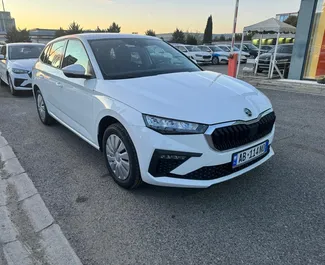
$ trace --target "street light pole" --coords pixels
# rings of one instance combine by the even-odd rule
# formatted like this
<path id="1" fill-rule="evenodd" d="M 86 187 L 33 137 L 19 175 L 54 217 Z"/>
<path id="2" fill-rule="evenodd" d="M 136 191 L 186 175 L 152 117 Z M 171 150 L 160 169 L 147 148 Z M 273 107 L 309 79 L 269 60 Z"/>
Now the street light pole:
<path id="1" fill-rule="evenodd" d="M 232 36 L 231 51 L 231 53 L 233 53 L 235 40 L 236 29 L 237 23 L 238 12 L 239 4 L 239 0 L 236 0 L 235 12 L 234 17 L 233 31 Z"/>
<path id="2" fill-rule="evenodd" d="M 3 11 L 5 12 L 6 10 L 5 9 L 4 0 L 2 0 Z"/>

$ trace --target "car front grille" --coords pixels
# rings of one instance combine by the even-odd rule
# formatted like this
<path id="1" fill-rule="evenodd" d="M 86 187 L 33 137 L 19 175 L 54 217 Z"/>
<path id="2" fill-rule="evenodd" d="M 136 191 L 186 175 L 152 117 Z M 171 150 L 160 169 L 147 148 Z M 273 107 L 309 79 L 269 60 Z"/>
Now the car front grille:
<path id="1" fill-rule="evenodd" d="M 259 121 L 249 124 L 238 124 L 230 126 L 215 129 L 215 130 L 212 134 L 212 140 L 215 148 L 220 151 L 223 151 L 242 146 L 260 139 L 271 133 L 274 124 L 276 119 L 275 113 L 272 112 L 262 117 Z"/>
<path id="2" fill-rule="evenodd" d="M 203 56 L 203 59 L 211 59 L 211 56 Z"/>
<path id="3" fill-rule="evenodd" d="M 270 145 L 267 153 L 250 162 L 238 167 L 234 168 L 232 166 L 232 162 L 215 166 L 213 166 L 203 167 L 195 171 L 189 173 L 185 175 L 178 175 L 169 173 L 167 176 L 169 177 L 176 178 L 184 179 L 197 180 L 212 180 L 227 176 L 237 172 L 246 168 L 252 165 L 266 157 L 269 154 L 270 150 Z"/>

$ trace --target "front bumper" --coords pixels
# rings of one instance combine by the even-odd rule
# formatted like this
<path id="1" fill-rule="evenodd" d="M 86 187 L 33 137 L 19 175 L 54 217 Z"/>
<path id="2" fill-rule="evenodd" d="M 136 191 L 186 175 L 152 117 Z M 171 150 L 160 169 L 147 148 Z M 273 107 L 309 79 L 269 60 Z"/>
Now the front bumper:
<path id="1" fill-rule="evenodd" d="M 210 186 L 236 177 L 249 171 L 265 162 L 274 155 L 271 145 L 268 153 L 263 157 L 236 171 L 230 172 L 226 175 L 214 178 L 213 176 L 207 180 L 187 179 L 185 175 L 206 167 L 213 167 L 231 163 L 233 154 L 247 149 L 265 141 L 269 141 L 270 146 L 273 141 L 275 127 L 273 127 L 272 132 L 263 138 L 240 147 L 224 151 L 218 151 L 213 148 L 209 142 L 206 135 L 163 135 L 145 127 L 137 126 L 133 126 L 130 133 L 133 141 L 136 148 L 142 177 L 143 181 L 150 184 L 161 186 L 192 188 L 206 188 Z M 165 150 L 167 154 L 171 152 L 175 154 L 190 154 L 188 159 L 176 166 L 169 174 L 157 176 L 152 176 L 150 168 L 151 163 L 154 153 L 158 150 Z"/>
<path id="2" fill-rule="evenodd" d="M 32 85 L 31 74 L 17 74 L 11 73 L 11 76 L 12 82 L 14 86 L 15 90 L 32 90 Z"/>

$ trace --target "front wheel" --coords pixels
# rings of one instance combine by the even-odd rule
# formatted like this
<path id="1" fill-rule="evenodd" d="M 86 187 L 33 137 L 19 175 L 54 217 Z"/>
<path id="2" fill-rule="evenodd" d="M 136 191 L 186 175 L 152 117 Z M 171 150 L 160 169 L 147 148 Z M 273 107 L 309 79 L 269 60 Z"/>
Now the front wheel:
<path id="1" fill-rule="evenodd" d="M 38 114 L 40 119 L 42 123 L 46 125 L 50 125 L 54 123 L 54 119 L 49 115 L 45 102 L 40 90 L 37 90 L 35 95 L 36 99 L 36 102 Z"/>
<path id="2" fill-rule="evenodd" d="M 103 137 L 103 145 L 102 147 L 108 170 L 110 174 L 116 183 L 122 187 L 128 189 L 134 189 L 138 187 L 142 182 L 139 166 L 136 150 L 131 139 L 129 135 L 125 129 L 121 124 L 115 123 L 117 124 L 110 125 L 106 130 Z"/>
<path id="3" fill-rule="evenodd" d="M 212 62 L 213 65 L 218 65 L 219 63 L 219 58 L 217 57 L 213 57 Z"/>
<path id="4" fill-rule="evenodd" d="M 16 94 L 17 96 L 17 91 L 14 87 L 13 82 L 12 84 L 12 80 L 9 74 L 8 73 L 7 80 L 8 78 L 8 83 L 10 90 L 11 94 L 15 96 Z"/>

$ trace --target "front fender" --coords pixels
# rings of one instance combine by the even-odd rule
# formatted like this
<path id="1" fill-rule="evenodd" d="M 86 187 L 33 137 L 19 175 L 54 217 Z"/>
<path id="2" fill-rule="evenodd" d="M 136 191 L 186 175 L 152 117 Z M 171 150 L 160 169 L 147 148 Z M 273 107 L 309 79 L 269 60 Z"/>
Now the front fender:
<path id="1" fill-rule="evenodd" d="M 145 124 L 141 113 L 133 108 L 125 104 L 113 99 L 106 96 L 102 96 L 96 95 L 94 102 L 94 113 L 96 114 L 95 118 L 94 130 L 92 133 L 94 141 L 98 144 L 97 134 L 98 136 L 98 130 L 100 122 L 103 118 L 108 116 L 114 118 L 120 122 L 128 132 L 131 136 L 133 134 L 132 127 L 135 126 L 145 126 Z"/>

